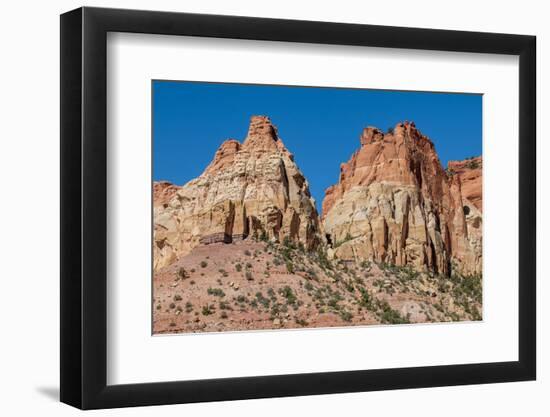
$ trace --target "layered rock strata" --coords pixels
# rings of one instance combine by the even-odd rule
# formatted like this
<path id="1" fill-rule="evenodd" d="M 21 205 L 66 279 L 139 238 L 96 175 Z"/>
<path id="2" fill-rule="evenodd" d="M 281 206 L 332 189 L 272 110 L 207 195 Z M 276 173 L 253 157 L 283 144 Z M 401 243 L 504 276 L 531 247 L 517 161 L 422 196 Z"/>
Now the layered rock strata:
<path id="1" fill-rule="evenodd" d="M 453 269 L 463 274 L 479 274 L 482 269 L 482 238 L 481 191 L 476 184 L 481 185 L 481 167 L 479 171 L 479 181 L 465 166 L 454 175 L 445 171 L 441 165 L 433 143 L 416 128 L 414 123 L 407 122 L 398 124 L 386 134 L 374 127 L 365 128 L 360 137 L 361 148 L 354 153 L 349 161 L 341 165 L 339 183 L 327 189 L 323 205 L 323 221 L 325 237 L 335 256 L 341 259 L 354 261 L 367 260 L 404 266 L 409 265 L 416 269 L 449 275 Z"/>
<path id="2" fill-rule="evenodd" d="M 286 148 L 269 118 L 264 116 L 253 116 L 250 122 L 247 136 L 243 143 L 231 138 L 222 143 L 210 164 L 200 176 L 174 191 L 171 184 L 154 183 L 154 270 L 170 264 L 188 253 L 196 246 L 220 242 L 228 243 L 254 236 L 261 238 L 276 240 L 290 239 L 311 249 L 320 243 L 320 227 L 314 200 L 310 194 L 308 182 L 296 164 L 293 156 Z"/>

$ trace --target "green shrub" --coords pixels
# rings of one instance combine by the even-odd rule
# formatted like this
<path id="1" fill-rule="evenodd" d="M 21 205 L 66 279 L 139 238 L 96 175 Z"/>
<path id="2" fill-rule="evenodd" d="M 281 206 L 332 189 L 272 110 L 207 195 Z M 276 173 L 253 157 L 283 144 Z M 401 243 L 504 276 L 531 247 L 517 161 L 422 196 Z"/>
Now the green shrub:
<path id="1" fill-rule="evenodd" d="M 211 287 L 207 289 L 207 291 L 208 295 L 212 295 L 220 297 L 224 297 L 225 295 L 224 291 L 222 289 L 218 288 L 211 288 Z"/>
<path id="2" fill-rule="evenodd" d="M 184 267 L 180 267 L 178 270 L 177 275 L 180 279 L 184 279 L 189 278 L 189 274 L 187 272 Z"/>
<path id="3" fill-rule="evenodd" d="M 288 273 L 294 273 L 294 267 L 293 263 L 289 260 L 286 261 L 286 266 Z"/>
<path id="4" fill-rule="evenodd" d="M 206 316 L 213 314 L 215 310 L 214 310 L 213 306 L 207 305 L 206 305 L 202 307 L 202 313 L 205 317 Z"/>
<path id="5" fill-rule="evenodd" d="M 293 291 L 289 286 L 282 287 L 284 288 L 279 289 L 279 294 L 280 294 L 286 299 L 288 304 L 292 304 L 296 303 L 297 299 L 297 298 Z"/>
<path id="6" fill-rule="evenodd" d="M 353 317 L 352 313 L 351 313 L 347 311 L 341 311 L 340 314 L 341 319 L 346 322 L 350 322 L 351 321 Z"/>
<path id="7" fill-rule="evenodd" d="M 379 302 L 379 307 L 382 309 L 381 318 L 382 323 L 397 324 L 403 324 L 410 323 L 408 319 L 401 316 L 398 311 L 392 309 L 390 305 L 385 301 Z"/>
<path id="8" fill-rule="evenodd" d="M 308 322 L 306 320 L 295 317 L 295 322 L 299 325 L 303 327 L 307 326 L 308 324 Z"/>
<path id="9" fill-rule="evenodd" d="M 265 309 L 269 308 L 270 303 L 270 299 L 267 298 L 263 296 L 264 295 L 260 292 L 258 292 L 255 294 L 257 302 L 261 304 Z"/>

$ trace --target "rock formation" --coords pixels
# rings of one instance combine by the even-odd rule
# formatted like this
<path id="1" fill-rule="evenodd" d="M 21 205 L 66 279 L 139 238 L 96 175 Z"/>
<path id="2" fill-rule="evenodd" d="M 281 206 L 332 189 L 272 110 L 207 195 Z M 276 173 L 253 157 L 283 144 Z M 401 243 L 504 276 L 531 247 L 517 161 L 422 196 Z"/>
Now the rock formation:
<path id="1" fill-rule="evenodd" d="M 473 157 L 462 161 L 449 161 L 447 171 L 451 175 L 458 175 L 460 179 L 461 185 L 462 197 L 468 199 L 478 210 L 482 212 L 482 157 Z"/>
<path id="2" fill-rule="evenodd" d="M 294 161 L 293 155 L 288 151 L 279 137 L 276 129 L 268 118 L 263 116 L 253 116 L 251 120 L 247 136 L 243 143 L 233 139 L 223 142 L 217 151 L 212 162 L 199 177 L 180 187 L 176 187 L 168 183 L 154 183 L 154 270 L 172 263 L 199 245 L 221 242 L 227 243 L 253 236 L 275 240 L 288 238 L 309 248 L 315 247 L 320 241 L 319 223 L 314 201 L 310 194 L 308 182 Z"/>
<path id="3" fill-rule="evenodd" d="M 360 138 L 361 148 L 354 153 L 349 161 L 341 165 L 339 183 L 327 189 L 323 205 L 323 222 L 325 235 L 335 257 L 345 260 L 368 260 L 405 266 L 409 265 L 415 268 L 449 275 L 454 268 L 462 274 L 479 274 L 482 269 L 481 159 L 478 160 L 479 172 L 475 172 L 476 164 L 452 163 L 457 174 L 448 174 L 442 167 L 432 142 L 418 131 L 413 123 L 406 122 L 398 124 L 386 134 L 374 127 L 365 128 Z"/>

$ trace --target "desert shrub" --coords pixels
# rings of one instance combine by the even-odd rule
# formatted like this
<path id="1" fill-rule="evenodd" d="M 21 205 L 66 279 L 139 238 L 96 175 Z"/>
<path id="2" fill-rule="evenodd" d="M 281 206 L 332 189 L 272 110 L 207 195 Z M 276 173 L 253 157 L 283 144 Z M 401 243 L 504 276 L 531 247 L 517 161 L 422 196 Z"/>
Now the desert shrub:
<path id="1" fill-rule="evenodd" d="M 306 282 L 305 286 L 304 286 L 307 291 L 311 291 L 315 288 L 313 286 L 310 282 Z"/>
<path id="2" fill-rule="evenodd" d="M 245 266 L 247 269 L 251 269 L 253 266 L 252 264 L 248 262 L 248 264 L 247 262 Z"/>
<path id="3" fill-rule="evenodd" d="M 279 294 L 284 297 L 287 301 L 288 304 L 292 304 L 296 303 L 297 299 L 297 298 L 293 291 L 289 286 L 282 287 L 284 288 L 279 289 Z"/>
<path id="4" fill-rule="evenodd" d="M 316 272 L 313 268 L 310 268 L 306 271 L 307 273 L 308 278 L 312 279 L 316 281 L 318 281 L 318 276 Z"/>
<path id="5" fill-rule="evenodd" d="M 224 297 L 225 295 L 224 291 L 222 289 L 218 288 L 213 288 L 209 287 L 207 290 L 208 295 L 212 295 L 220 297 Z"/>
<path id="6" fill-rule="evenodd" d="M 470 160 L 466 165 L 467 168 L 470 169 L 475 169 L 479 168 L 479 163 L 476 161 Z"/>
<path id="7" fill-rule="evenodd" d="M 169 308 L 172 309 L 174 309 L 176 306 L 176 304 L 172 302 L 172 303 L 169 304 Z"/>
<path id="8" fill-rule="evenodd" d="M 360 265 L 362 267 L 360 268 L 369 269 L 371 266 L 371 262 L 369 261 L 363 260 L 365 261 L 362 261 Z"/>
<path id="9" fill-rule="evenodd" d="M 293 241 L 287 236 L 285 236 L 283 240 L 283 245 L 285 248 L 292 249 L 290 250 L 296 249 L 296 246 L 295 246 Z"/>
<path id="10" fill-rule="evenodd" d="M 237 272 L 241 272 L 242 268 L 242 265 L 239 263 L 238 262 L 235 266 L 235 268 Z"/>
<path id="11" fill-rule="evenodd" d="M 286 266 L 288 273 L 294 273 L 294 267 L 293 263 L 289 260 L 286 261 Z"/>
<path id="12" fill-rule="evenodd" d="M 340 314 L 341 319 L 346 322 L 350 322 L 352 320 L 353 316 L 353 315 L 351 312 L 347 311 L 341 311 Z"/>
<path id="13" fill-rule="evenodd" d="M 379 307 L 381 308 L 382 312 L 380 316 L 382 323 L 397 324 L 402 324 L 409 323 L 408 319 L 401 316 L 399 312 L 391 308 L 391 306 L 385 301 L 379 301 Z"/>
<path id="14" fill-rule="evenodd" d="M 332 270 L 332 265 L 330 261 L 328 259 L 325 251 L 321 248 L 319 248 L 317 252 L 317 262 L 319 265 L 323 270 Z"/>
<path id="15" fill-rule="evenodd" d="M 222 311 L 220 315 L 220 318 L 225 319 L 229 318 L 228 317 L 228 315 L 226 311 Z"/>
<path id="16" fill-rule="evenodd" d="M 206 268 L 208 264 L 206 261 L 201 261 L 200 265 L 202 268 Z"/>
<path id="17" fill-rule="evenodd" d="M 244 255 L 249 256 L 251 256 L 251 254 L 250 250 L 246 249 L 244 252 Z"/>
<path id="18" fill-rule="evenodd" d="M 307 326 L 308 324 L 308 322 L 306 320 L 298 318 L 299 317 L 295 317 L 295 322 L 299 325 L 303 327 Z"/>
<path id="19" fill-rule="evenodd" d="M 353 239 L 353 238 L 349 232 L 348 232 L 343 239 L 339 241 L 335 241 L 333 247 L 336 248 L 349 241 Z"/>
<path id="20" fill-rule="evenodd" d="M 213 314 L 215 310 L 214 310 L 213 306 L 209 305 L 206 305 L 202 307 L 202 313 L 205 317 L 206 316 Z"/>
<path id="21" fill-rule="evenodd" d="M 177 275 L 180 279 L 184 279 L 189 278 L 189 274 L 187 272 L 184 267 L 180 267 L 178 270 Z"/>
<path id="22" fill-rule="evenodd" d="M 368 309 L 368 310 L 372 310 L 373 308 L 373 301 L 371 296 L 369 292 L 365 288 L 361 288 L 359 289 L 361 294 L 359 302 L 360 305 Z"/>
<path id="23" fill-rule="evenodd" d="M 188 314 L 189 313 L 193 310 L 193 306 L 191 302 L 186 302 L 185 306 L 185 310 Z"/>
<path id="24" fill-rule="evenodd" d="M 261 304 L 264 308 L 269 308 L 270 303 L 270 299 L 267 298 L 263 296 L 264 295 L 260 292 L 258 292 L 255 294 L 257 302 Z"/>
<path id="25" fill-rule="evenodd" d="M 177 294 L 175 295 L 174 295 L 173 299 L 175 302 L 179 301 L 183 300 L 182 299 L 181 295 Z"/>

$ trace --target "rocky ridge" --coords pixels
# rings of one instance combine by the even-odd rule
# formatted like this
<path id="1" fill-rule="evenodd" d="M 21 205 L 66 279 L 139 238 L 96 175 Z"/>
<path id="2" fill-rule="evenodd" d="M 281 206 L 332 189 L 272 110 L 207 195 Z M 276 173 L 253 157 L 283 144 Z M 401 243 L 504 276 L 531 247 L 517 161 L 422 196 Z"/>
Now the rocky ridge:
<path id="1" fill-rule="evenodd" d="M 374 127 L 365 128 L 360 137 L 360 147 L 341 168 L 339 182 L 327 190 L 322 206 L 323 217 L 319 218 L 306 180 L 269 119 L 264 116 L 253 116 L 244 142 L 230 138 L 222 143 L 210 163 L 199 177 L 180 187 L 165 181 L 153 183 L 154 232 L 153 333 L 202 332 L 380 324 L 397 324 L 482 319 L 481 231 L 482 227 L 481 157 L 449 162 L 446 171 L 441 165 L 432 142 L 418 131 L 413 123 L 401 123 L 385 133 Z"/>
<path id="2" fill-rule="evenodd" d="M 340 259 L 358 262 L 365 260 L 404 266 L 411 266 L 418 270 L 450 275 L 453 270 L 467 275 L 480 274 L 482 269 L 481 158 L 473 165 L 466 163 L 451 163 L 449 173 L 443 169 L 431 140 L 420 132 L 411 121 L 398 124 L 386 133 L 374 127 L 365 128 L 360 137 L 360 147 L 347 163 L 341 164 L 339 182 L 326 190 L 322 216 L 325 235 L 334 256 Z"/>
<path id="3" fill-rule="evenodd" d="M 248 132 L 243 144 L 233 138 L 223 142 L 209 165 L 199 177 L 180 187 L 164 183 L 154 183 L 154 270 L 169 265 L 190 252 L 196 246 L 221 242 L 228 243 L 252 237 L 279 240 L 287 238 L 312 250 L 320 241 L 320 227 L 314 200 L 310 195 L 308 182 L 296 164 L 293 156 L 286 148 L 269 118 L 264 116 L 252 116 Z"/>

